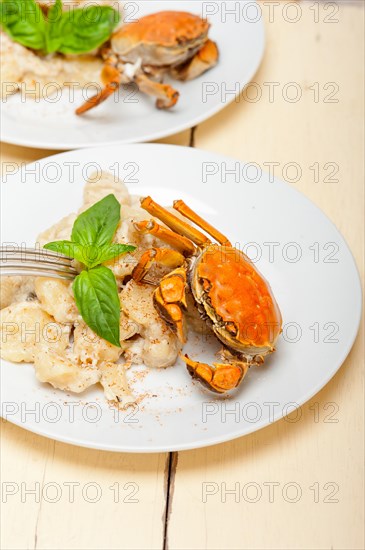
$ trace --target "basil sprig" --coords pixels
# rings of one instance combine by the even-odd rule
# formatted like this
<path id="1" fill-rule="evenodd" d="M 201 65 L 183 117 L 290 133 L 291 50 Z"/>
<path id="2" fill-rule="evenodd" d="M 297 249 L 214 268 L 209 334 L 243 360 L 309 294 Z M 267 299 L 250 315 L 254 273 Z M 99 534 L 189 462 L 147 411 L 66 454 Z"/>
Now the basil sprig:
<path id="1" fill-rule="evenodd" d="M 41 51 L 47 54 L 55 52 L 66 54 L 80 54 L 89 52 L 98 47 L 107 41 L 120 20 L 120 16 L 117 10 L 109 6 L 101 6 L 97 5 L 78 8 L 70 8 L 66 11 L 62 11 L 62 0 L 57 0 L 49 10 L 46 18 L 36 0 L 0 0 L 0 23 L 2 28 L 14 41 L 32 49 Z"/>
<path id="2" fill-rule="evenodd" d="M 78 260 L 86 267 L 76 278 L 73 284 L 73 289 L 77 307 L 86 324 L 98 335 L 114 345 L 120 347 L 120 304 L 115 276 L 109 268 L 101 264 L 128 252 L 134 251 L 136 247 L 112 242 L 115 232 L 120 221 L 120 204 L 114 195 L 110 194 L 77 217 L 74 223 L 70 240 L 57 241 L 46 244 L 45 248 Z"/>

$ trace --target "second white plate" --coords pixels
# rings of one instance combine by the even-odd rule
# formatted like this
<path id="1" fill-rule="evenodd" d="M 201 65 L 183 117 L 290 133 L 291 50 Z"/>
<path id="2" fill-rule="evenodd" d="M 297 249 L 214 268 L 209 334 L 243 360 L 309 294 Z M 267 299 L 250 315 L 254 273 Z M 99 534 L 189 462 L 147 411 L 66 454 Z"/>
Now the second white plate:
<path id="1" fill-rule="evenodd" d="M 1 104 L 1 140 L 12 144 L 47 149 L 64 150 L 101 145 L 142 142 L 158 139 L 190 128 L 212 116 L 232 101 L 254 75 L 261 61 L 264 49 L 264 28 L 259 9 L 253 1 L 228 2 L 175 1 L 165 0 L 153 2 L 142 1 L 127 3 L 129 18 L 137 19 L 145 14 L 165 10 L 184 10 L 200 15 L 207 15 L 211 24 L 210 37 L 217 42 L 220 50 L 220 60 L 217 66 L 197 79 L 185 83 L 174 81 L 173 85 L 181 92 L 178 104 L 168 112 L 155 109 L 154 100 L 139 93 L 120 90 L 119 94 L 82 117 L 77 117 L 73 112 L 83 101 L 82 91 L 75 91 L 72 101 L 66 88 L 55 102 L 44 99 L 35 102 L 31 97 L 25 103 L 17 93 Z"/>

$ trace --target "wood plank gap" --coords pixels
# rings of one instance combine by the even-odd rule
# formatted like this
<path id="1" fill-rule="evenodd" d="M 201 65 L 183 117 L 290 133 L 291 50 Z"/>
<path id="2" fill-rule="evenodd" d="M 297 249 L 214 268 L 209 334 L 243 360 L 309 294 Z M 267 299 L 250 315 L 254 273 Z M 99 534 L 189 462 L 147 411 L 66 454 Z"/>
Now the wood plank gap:
<path id="1" fill-rule="evenodd" d="M 175 478 L 178 461 L 178 452 L 169 452 L 169 454 L 166 462 L 165 475 L 165 496 L 166 500 L 164 513 L 163 516 L 163 550 L 168 550 L 168 526 L 172 508 L 172 504 L 174 489 Z"/>
<path id="2" fill-rule="evenodd" d="M 38 529 L 42 508 L 42 503 L 43 499 L 41 498 L 37 514 L 35 527 L 34 538 L 34 550 L 37 550 L 38 546 Z M 43 492 L 43 490 L 47 468 L 49 458 L 48 454 L 45 462 L 42 479 L 42 483 L 41 486 Z M 55 452 L 55 446 L 56 442 L 54 440 L 53 443 L 53 450 L 52 461 L 53 463 Z"/>
<path id="3" fill-rule="evenodd" d="M 195 126 L 191 128 L 190 135 L 189 147 L 195 147 L 195 135 L 197 128 L 197 126 Z"/>

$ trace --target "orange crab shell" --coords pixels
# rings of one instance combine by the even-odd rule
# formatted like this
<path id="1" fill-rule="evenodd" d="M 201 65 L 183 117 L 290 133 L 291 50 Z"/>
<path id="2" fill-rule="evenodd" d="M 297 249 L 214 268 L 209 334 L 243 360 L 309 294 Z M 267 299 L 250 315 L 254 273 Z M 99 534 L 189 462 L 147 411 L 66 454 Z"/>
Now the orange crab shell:
<path id="1" fill-rule="evenodd" d="M 262 276 L 248 257 L 236 248 L 211 245 L 202 251 L 193 268 L 192 289 L 197 302 L 202 304 L 208 316 L 213 321 L 213 330 L 221 341 L 230 348 L 241 353 L 266 355 L 274 350 L 275 343 L 281 331 L 282 323 L 281 313 L 268 283 Z"/>
<path id="2" fill-rule="evenodd" d="M 177 53 L 199 47 L 206 41 L 210 25 L 207 21 L 196 15 L 187 12 L 171 11 L 164 11 L 152 14 L 141 18 L 137 21 L 126 24 L 112 36 L 112 46 L 114 51 L 121 56 L 128 56 L 132 62 L 139 56 L 143 47 L 145 57 L 149 50 L 156 52 L 156 48 L 161 48 L 161 64 L 165 62 L 164 58 L 166 54 L 166 50 Z M 155 64 L 159 60 L 155 59 Z"/>
<path id="3" fill-rule="evenodd" d="M 190 42 L 203 36 L 207 36 L 210 24 L 204 19 L 196 15 L 187 12 L 171 11 L 161 11 L 141 18 L 137 21 L 129 23 L 115 33 L 114 38 L 122 39 L 134 46 L 140 42 L 158 44 L 168 47 L 179 46 L 184 43 Z"/>

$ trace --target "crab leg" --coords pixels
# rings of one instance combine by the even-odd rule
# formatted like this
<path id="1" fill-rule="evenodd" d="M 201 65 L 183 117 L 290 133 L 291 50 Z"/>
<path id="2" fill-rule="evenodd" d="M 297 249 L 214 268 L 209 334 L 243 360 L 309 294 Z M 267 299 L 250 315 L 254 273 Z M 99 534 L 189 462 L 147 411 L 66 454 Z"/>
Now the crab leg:
<path id="1" fill-rule="evenodd" d="M 141 206 L 153 216 L 157 218 L 167 225 L 171 230 L 182 236 L 186 237 L 192 241 L 197 245 L 201 245 L 210 244 L 209 239 L 202 233 L 167 210 L 158 204 L 150 197 L 147 197 L 141 200 Z"/>
<path id="2" fill-rule="evenodd" d="M 121 75 L 119 70 L 111 64 L 107 63 L 104 67 L 102 73 L 102 79 L 105 84 L 105 86 L 102 90 L 92 97 L 88 99 L 85 103 L 76 110 L 76 115 L 81 115 L 97 106 L 106 100 L 112 95 L 114 94 L 119 87 L 121 83 Z"/>
<path id="3" fill-rule="evenodd" d="M 203 363 L 191 360 L 187 355 L 180 354 L 181 359 L 186 363 L 188 371 L 193 377 L 198 379 L 211 390 L 218 393 L 223 393 L 237 387 L 241 382 L 248 370 L 250 364 L 233 359 L 231 363 L 213 363 L 213 366 Z"/>
<path id="4" fill-rule="evenodd" d="M 183 81 L 191 80 L 199 76 L 217 64 L 219 57 L 219 52 L 216 43 L 209 39 L 208 39 L 199 51 L 195 55 L 192 59 L 172 69 L 171 74 L 175 79 Z"/>
<path id="5" fill-rule="evenodd" d="M 182 265 L 185 260 L 184 256 L 175 250 L 164 248 L 153 248 L 146 251 L 141 257 L 138 263 L 135 267 L 132 273 L 133 279 L 137 282 L 142 281 L 150 269 L 153 263 L 158 263 L 174 269 Z"/>
<path id="6" fill-rule="evenodd" d="M 189 256 L 195 253 L 195 247 L 191 241 L 185 237 L 181 236 L 174 232 L 161 226 L 153 220 L 145 221 L 134 223 L 134 227 L 141 233 L 145 234 L 147 233 L 152 235 L 175 248 L 185 256 Z"/>
<path id="7" fill-rule="evenodd" d="M 173 107 L 177 102 L 179 98 L 179 92 L 167 84 L 163 84 L 152 80 L 147 77 L 144 73 L 141 72 L 135 75 L 134 80 L 139 87 L 140 91 L 148 95 L 154 96 L 157 98 L 156 105 L 158 109 L 167 109 Z"/>
<path id="8" fill-rule="evenodd" d="M 219 243 L 223 245 L 232 246 L 228 239 L 224 235 L 211 225 L 202 218 L 189 207 L 182 200 L 174 201 L 173 206 L 177 211 L 194 223 L 199 227 L 205 231 L 211 236 Z"/>

